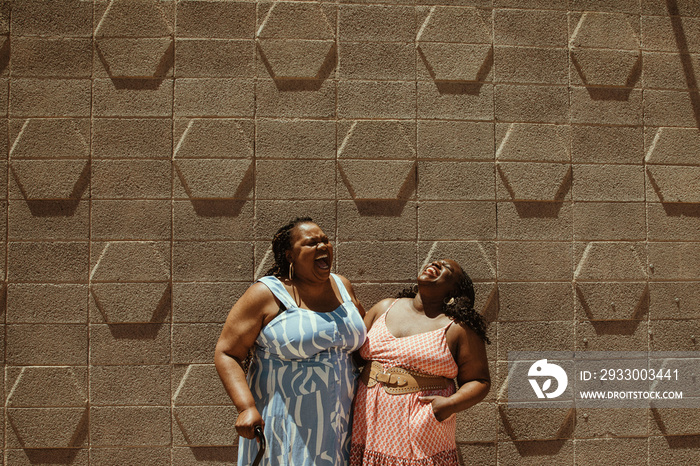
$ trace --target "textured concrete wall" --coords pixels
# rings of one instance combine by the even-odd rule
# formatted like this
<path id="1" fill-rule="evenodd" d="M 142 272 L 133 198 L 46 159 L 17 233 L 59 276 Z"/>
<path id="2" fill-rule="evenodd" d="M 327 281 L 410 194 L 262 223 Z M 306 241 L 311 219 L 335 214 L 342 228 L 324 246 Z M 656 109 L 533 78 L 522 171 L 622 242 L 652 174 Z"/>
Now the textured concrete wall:
<path id="1" fill-rule="evenodd" d="M 0 5 L 0 137 L 3 144 L 0 265 L 3 269 L 2 310 L 4 456 L 6 464 L 219 464 L 235 461 L 234 413 L 212 366 L 213 347 L 229 307 L 270 262 L 269 238 L 279 224 L 298 213 L 312 215 L 336 243 L 336 270 L 352 279 L 366 307 L 398 290 L 430 258 L 449 256 L 459 260 L 477 283 L 478 306 L 491 322 L 489 354 L 495 384 L 486 401 L 459 416 L 458 439 L 464 464 L 700 464 L 700 414 L 695 410 L 521 410 L 508 408 L 499 393 L 505 379 L 508 350 L 698 350 L 700 338 L 700 4 L 694 0 L 354 0 L 291 2 L 203 0 L 17 0 Z"/>

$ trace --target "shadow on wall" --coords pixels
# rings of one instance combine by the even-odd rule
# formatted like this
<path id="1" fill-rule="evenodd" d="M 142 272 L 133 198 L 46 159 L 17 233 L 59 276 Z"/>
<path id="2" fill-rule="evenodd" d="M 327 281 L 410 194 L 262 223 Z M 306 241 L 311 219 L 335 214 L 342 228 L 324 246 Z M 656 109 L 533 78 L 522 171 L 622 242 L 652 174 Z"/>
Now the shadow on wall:
<path id="1" fill-rule="evenodd" d="M 361 177 L 358 177 L 356 173 L 349 174 L 347 167 L 339 166 L 338 171 L 352 198 L 361 216 L 379 216 L 396 217 L 400 216 L 408 200 L 414 195 L 417 184 L 417 166 L 414 162 L 410 167 L 394 198 L 383 199 L 377 198 L 381 196 L 387 196 L 387 192 L 373 189 L 365 193 L 358 193 L 352 184 L 360 184 Z M 372 186 L 378 186 L 380 182 L 374 182 Z M 401 181 L 399 176 L 395 180 Z"/>
<path id="2" fill-rule="evenodd" d="M 689 217 L 696 218 L 700 217 L 700 204 L 696 203 L 680 202 L 664 202 L 664 195 L 650 168 L 647 168 L 646 173 L 650 184 L 661 201 L 662 206 L 666 215 L 672 217 Z M 696 110 L 696 117 L 697 115 L 697 108 Z"/>
<path id="3" fill-rule="evenodd" d="M 11 160 L 11 172 L 24 198 L 33 217 L 69 217 L 74 215 L 81 200 L 90 183 L 91 167 L 86 160 L 84 166 L 70 192 L 64 199 L 32 199 L 35 186 L 38 180 L 34 177 L 25 175 L 16 165 L 13 165 Z M 61 194 L 55 193 L 51 195 L 59 197 L 64 197 Z M 29 163 L 34 162 L 29 159 Z"/>
<path id="4" fill-rule="evenodd" d="M 149 90 L 157 90 L 164 80 L 167 75 L 169 70 L 173 68 L 174 64 L 174 44 L 172 41 L 170 45 L 156 67 L 153 77 L 139 78 L 115 77 L 108 62 L 101 51 L 99 47 L 96 47 L 97 54 L 114 85 L 116 89 Z"/>
<path id="5" fill-rule="evenodd" d="M 672 449 L 681 449 L 696 450 L 700 450 L 700 435 L 686 435 L 684 436 L 666 436 L 665 439 L 668 445 Z M 652 410 L 653 413 L 656 410 Z"/>
<path id="6" fill-rule="evenodd" d="M 691 56 L 689 52 L 687 39 L 678 8 L 677 0 L 666 0 L 666 3 L 674 33 L 676 43 L 679 51 L 679 55 L 684 73 L 689 92 L 689 95 L 697 126 L 700 128 L 700 94 L 694 68 L 692 62 Z"/>
<path id="7" fill-rule="evenodd" d="M 163 325 L 169 317 L 171 310 L 171 285 L 168 284 L 152 315 L 150 322 L 144 323 L 116 323 L 107 321 L 107 325 L 113 337 L 119 339 L 154 340 Z M 93 296 L 100 311 L 104 313 L 97 298 L 93 291 Z"/>
<path id="8" fill-rule="evenodd" d="M 7 34 L 5 37 L 4 41 L 0 47 L 0 73 L 4 72 L 9 64 L 10 60 L 11 40 Z"/>
<path id="9" fill-rule="evenodd" d="M 0 286 L 0 316 L 4 316 L 7 310 L 7 283 L 1 283 Z"/>
<path id="10" fill-rule="evenodd" d="M 642 60 L 640 54 L 632 68 L 623 87 L 619 88 L 603 87 L 599 87 L 587 84 L 586 88 L 592 100 L 624 101 L 628 100 L 634 86 L 640 78 L 642 73 Z M 571 54 L 571 60 L 578 73 L 584 78 L 585 74 L 574 54 Z"/>
<path id="11" fill-rule="evenodd" d="M 692 449 L 697 450 L 700 446 L 700 435 L 689 433 L 694 431 L 693 427 L 694 419 L 697 419 L 697 408 L 693 409 L 681 409 L 652 407 L 651 412 L 654 420 L 671 449 Z M 681 415 L 680 411 L 686 412 Z M 681 417 L 681 422 L 678 421 Z"/>
<path id="12" fill-rule="evenodd" d="M 556 191 L 552 199 L 521 199 L 527 194 L 518 193 L 512 185 L 506 173 L 500 164 L 496 166 L 498 174 L 505 188 L 513 200 L 514 207 L 520 218 L 557 218 L 567 195 L 571 188 L 573 179 L 573 170 L 570 165 L 559 182 L 557 179 L 552 179 L 549 188 L 556 188 Z M 556 187 L 556 182 L 560 184 Z M 542 192 L 538 195 L 542 196 Z"/>
<path id="13" fill-rule="evenodd" d="M 499 291 L 498 286 L 494 284 L 484 306 L 480 311 L 487 323 L 487 331 L 491 328 L 491 324 L 497 321 L 500 310 L 500 306 Z M 493 330 L 495 331 L 495 327 Z"/>
<path id="14" fill-rule="evenodd" d="M 697 218 L 700 217 L 700 204 L 686 203 L 661 203 L 667 216 L 678 217 L 693 217 Z"/>
<path id="15" fill-rule="evenodd" d="M 31 464 L 71 464 L 74 462 L 77 455 L 81 450 L 76 448 L 68 448 L 64 449 L 25 449 L 24 451 L 28 458 Z"/>
<path id="16" fill-rule="evenodd" d="M 86 441 L 88 433 L 89 423 L 89 411 L 86 407 L 81 418 L 70 440 L 69 445 L 65 448 L 30 448 L 24 447 L 23 449 L 31 464 L 72 464 L 75 460 L 76 456 L 82 451 L 80 448 Z M 18 429 L 13 423 L 12 418 L 8 418 L 10 423 L 17 433 Z"/>
<path id="17" fill-rule="evenodd" d="M 521 456 L 534 456 L 555 455 L 563 447 L 567 440 L 571 438 L 576 424 L 576 409 L 572 408 L 568 409 L 561 423 L 550 439 L 546 440 L 538 440 L 518 439 L 520 433 L 511 423 L 509 415 L 509 410 L 502 405 L 499 405 L 499 413 L 503 427 L 508 436 L 513 440 Z M 528 417 L 534 421 L 541 411 L 536 409 L 528 408 L 522 408 L 518 413 L 520 418 Z"/>
<path id="18" fill-rule="evenodd" d="M 194 193 L 180 167 L 176 161 L 175 166 L 175 170 L 185 190 L 190 198 L 190 201 L 197 215 L 201 217 L 237 217 L 241 212 L 247 200 L 247 196 L 253 191 L 255 180 L 255 164 L 251 161 L 241 181 L 231 199 L 220 199 L 198 198 Z"/>
<path id="19" fill-rule="evenodd" d="M 545 440 L 523 441 L 514 442 L 516 449 L 521 457 L 556 456 L 568 440 L 562 439 L 557 440 Z"/>
<path id="20" fill-rule="evenodd" d="M 197 461 L 198 461 L 229 463 L 233 463 L 237 461 L 237 447 L 189 447 Z"/>

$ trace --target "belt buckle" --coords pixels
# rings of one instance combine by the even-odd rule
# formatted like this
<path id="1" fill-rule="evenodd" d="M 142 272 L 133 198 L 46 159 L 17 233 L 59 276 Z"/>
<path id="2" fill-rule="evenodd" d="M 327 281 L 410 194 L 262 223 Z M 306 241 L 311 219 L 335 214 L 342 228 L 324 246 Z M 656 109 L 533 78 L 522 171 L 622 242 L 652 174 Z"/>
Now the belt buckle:
<path id="1" fill-rule="evenodd" d="M 391 368 L 388 372 L 381 372 L 377 373 L 375 379 L 378 383 L 382 383 L 384 385 L 391 385 L 397 387 L 401 387 L 408 384 L 407 379 L 396 374 L 391 372 Z"/>
<path id="2" fill-rule="evenodd" d="M 380 383 L 384 384 L 391 383 L 391 374 L 384 372 L 378 372 L 375 376 L 375 380 Z"/>

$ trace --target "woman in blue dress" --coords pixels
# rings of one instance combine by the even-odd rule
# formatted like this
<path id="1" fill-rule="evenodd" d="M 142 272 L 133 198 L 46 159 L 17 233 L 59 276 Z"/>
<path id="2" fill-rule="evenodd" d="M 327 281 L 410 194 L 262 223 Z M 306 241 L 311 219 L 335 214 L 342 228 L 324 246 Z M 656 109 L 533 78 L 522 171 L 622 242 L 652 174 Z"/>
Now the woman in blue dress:
<path id="1" fill-rule="evenodd" d="M 262 465 L 345 466 L 349 460 L 351 405 L 355 389 L 357 372 L 351 354 L 363 344 L 367 332 L 363 322 L 364 310 L 358 301 L 348 280 L 330 272 L 333 258 L 332 245 L 322 229 L 309 218 L 298 218 L 279 229 L 273 240 L 274 266 L 245 292 L 230 311 L 215 350 L 215 365 L 226 389 L 238 411 L 236 426 L 239 437 L 238 465 L 251 465 L 259 447 L 254 437 L 254 427 L 262 425 L 268 446 Z M 244 362 L 252 348 L 252 354 L 246 380 Z"/>

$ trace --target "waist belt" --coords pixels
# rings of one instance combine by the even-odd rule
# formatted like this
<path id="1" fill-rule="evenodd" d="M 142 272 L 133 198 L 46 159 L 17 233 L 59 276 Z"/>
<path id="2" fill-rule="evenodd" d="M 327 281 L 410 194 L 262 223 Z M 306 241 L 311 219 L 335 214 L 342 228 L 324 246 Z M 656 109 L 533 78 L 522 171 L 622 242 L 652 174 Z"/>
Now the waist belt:
<path id="1" fill-rule="evenodd" d="M 360 378 L 365 385 L 369 388 L 377 384 L 381 384 L 386 392 L 393 395 L 410 393 L 427 390 L 443 389 L 453 385 L 453 381 L 441 376 L 432 376 L 423 374 L 400 367 L 393 367 L 384 371 L 382 364 L 376 361 L 371 361 L 366 364 L 361 374 Z"/>

